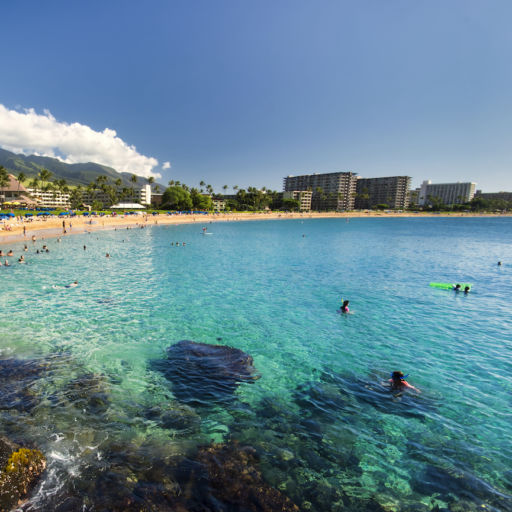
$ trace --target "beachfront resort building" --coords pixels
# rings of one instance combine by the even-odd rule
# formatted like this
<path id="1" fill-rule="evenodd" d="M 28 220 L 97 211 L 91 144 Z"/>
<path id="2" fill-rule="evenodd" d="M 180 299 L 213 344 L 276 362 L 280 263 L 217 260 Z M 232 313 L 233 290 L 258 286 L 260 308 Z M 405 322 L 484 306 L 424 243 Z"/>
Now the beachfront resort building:
<path id="1" fill-rule="evenodd" d="M 34 188 L 28 187 L 27 191 L 30 195 L 32 199 L 36 201 L 38 206 L 44 207 L 55 208 L 61 208 L 65 209 L 70 207 L 70 194 L 62 192 L 58 190 L 45 190 L 38 188 Z"/>
<path id="2" fill-rule="evenodd" d="M 356 173 L 350 172 L 333 172 L 331 173 L 317 173 L 305 175 L 294 176 L 290 175 L 284 178 L 283 188 L 284 192 L 300 192 L 307 191 L 311 192 L 311 208 L 317 210 L 351 210 L 354 208 L 356 192 L 357 178 Z"/>
<path id="3" fill-rule="evenodd" d="M 33 206 L 37 204 L 37 202 L 29 197 L 29 190 L 23 186 L 23 185 L 14 175 L 10 174 L 8 175 L 9 183 L 0 189 L 0 203 L 10 205 L 14 205 Z"/>
<path id="4" fill-rule="evenodd" d="M 443 204 L 449 206 L 456 204 L 463 204 L 472 200 L 475 194 L 476 183 L 470 182 L 462 182 L 438 184 L 432 184 L 430 180 L 424 180 L 421 186 L 418 201 L 418 205 L 423 206 L 427 206 L 432 205 L 433 201 L 437 200 Z"/>
<path id="5" fill-rule="evenodd" d="M 409 191 L 411 183 L 411 177 L 407 176 L 392 176 L 394 177 L 360 178 L 357 181 L 355 207 L 359 209 L 367 209 L 372 208 L 378 205 L 386 205 L 387 209 L 402 210 L 408 207 L 410 198 Z"/>
<path id="6" fill-rule="evenodd" d="M 295 191 L 287 191 L 283 192 L 283 199 L 290 199 L 297 200 L 300 202 L 299 211 L 310 211 L 312 203 L 312 195 L 313 195 L 312 191 L 307 190 L 303 191 L 293 190 Z"/>
<path id="7" fill-rule="evenodd" d="M 506 191 L 488 193 L 484 193 L 480 190 L 477 190 L 475 194 L 475 198 L 478 197 L 487 200 L 500 200 L 510 202 L 512 202 L 512 192 L 504 192 Z"/>
<path id="8" fill-rule="evenodd" d="M 130 189 L 125 197 L 124 195 L 122 199 L 138 204 L 141 204 L 145 206 L 151 206 L 152 197 L 151 186 L 147 184 L 138 189 Z M 82 198 L 85 204 L 91 204 L 94 202 L 99 202 L 105 207 L 111 207 L 113 199 L 111 195 L 101 190 L 94 190 L 89 192 L 85 189 L 82 193 Z"/>

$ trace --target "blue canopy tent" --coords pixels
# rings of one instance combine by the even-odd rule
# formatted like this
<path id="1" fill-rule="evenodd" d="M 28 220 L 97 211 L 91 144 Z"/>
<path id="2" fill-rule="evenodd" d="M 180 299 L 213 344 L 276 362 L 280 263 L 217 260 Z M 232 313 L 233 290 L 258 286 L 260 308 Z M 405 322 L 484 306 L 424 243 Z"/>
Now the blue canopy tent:
<path id="1" fill-rule="evenodd" d="M 31 217 L 34 215 L 31 213 L 25 213 L 24 216 L 27 217 Z"/>

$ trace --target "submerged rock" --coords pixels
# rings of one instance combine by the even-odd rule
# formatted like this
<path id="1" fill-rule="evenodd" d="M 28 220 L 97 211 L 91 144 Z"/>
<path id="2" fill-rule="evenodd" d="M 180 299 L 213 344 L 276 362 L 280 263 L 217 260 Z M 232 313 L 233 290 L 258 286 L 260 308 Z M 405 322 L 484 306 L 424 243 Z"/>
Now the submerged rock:
<path id="1" fill-rule="evenodd" d="M 0 442 L 0 460 L 1 464 L 0 477 L 0 512 L 6 512 L 17 506 L 22 500 L 26 499 L 28 494 L 38 481 L 46 466 L 46 461 L 44 455 L 38 450 L 22 448 L 6 439 L 1 437 Z"/>
<path id="2" fill-rule="evenodd" d="M 214 444 L 200 450 L 197 456 L 189 467 L 188 480 L 180 484 L 184 492 L 182 496 L 185 510 L 218 510 L 238 512 L 296 512 L 300 509 L 285 495 L 265 482 L 257 466 L 257 459 L 255 450 L 247 446 L 240 446 L 234 442 L 229 444 Z"/>
<path id="3" fill-rule="evenodd" d="M 31 386 L 36 380 L 40 378 L 47 368 L 47 364 L 40 360 L 24 360 L 13 358 L 0 359 L 0 409 L 24 411 L 30 411 L 37 405 L 37 398 L 31 390 Z"/>
<path id="4" fill-rule="evenodd" d="M 208 405 L 229 400 L 241 382 L 252 382 L 260 377 L 255 373 L 252 357 L 240 350 L 229 346 L 218 346 L 184 340 L 168 348 L 166 360 L 153 362 L 152 367 L 161 372 L 172 382 L 172 390 L 177 399 L 183 402 L 198 405 Z"/>

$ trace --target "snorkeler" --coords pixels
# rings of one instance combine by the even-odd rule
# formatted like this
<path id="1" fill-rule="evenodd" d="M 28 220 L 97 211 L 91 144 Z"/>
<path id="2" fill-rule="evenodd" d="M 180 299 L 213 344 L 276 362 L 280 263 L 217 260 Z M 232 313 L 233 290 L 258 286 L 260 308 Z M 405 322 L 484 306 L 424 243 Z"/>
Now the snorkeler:
<path id="1" fill-rule="evenodd" d="M 403 372 L 399 371 L 395 371 L 391 373 L 391 377 L 388 382 L 392 391 L 404 391 L 407 389 L 411 389 L 420 394 L 420 390 L 408 383 L 405 379 L 408 375 L 404 376 Z"/>
<path id="2" fill-rule="evenodd" d="M 340 309 L 342 313 L 349 313 L 349 309 L 348 304 L 349 304 L 349 300 L 344 300 L 342 305 Z"/>

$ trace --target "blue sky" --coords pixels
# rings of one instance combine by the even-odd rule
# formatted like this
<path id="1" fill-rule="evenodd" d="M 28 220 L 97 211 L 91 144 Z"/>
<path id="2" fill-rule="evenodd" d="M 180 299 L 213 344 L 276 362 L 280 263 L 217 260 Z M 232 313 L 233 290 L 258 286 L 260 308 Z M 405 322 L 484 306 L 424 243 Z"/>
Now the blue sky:
<path id="1" fill-rule="evenodd" d="M 44 154 L 55 154 L 72 161 L 81 158 L 104 158 L 104 163 L 161 174 L 163 183 L 175 178 L 192 186 L 203 180 L 213 185 L 266 186 L 280 191 L 284 175 L 352 169 L 364 177 L 411 175 L 416 186 L 425 178 L 435 182 L 474 181 L 485 191 L 512 190 L 512 87 L 510 1 L 383 0 L 325 1 L 172 1 L 90 0 L 81 2 L 27 0 L 0 4 L 0 43 L 1 64 L 0 87 L 0 147 Z M 72 122 L 82 127 L 65 145 L 57 140 L 73 131 Z M 20 115 L 34 108 L 30 120 Z M 171 162 L 171 169 L 162 169 L 163 162 Z"/>

